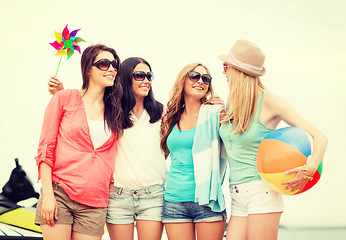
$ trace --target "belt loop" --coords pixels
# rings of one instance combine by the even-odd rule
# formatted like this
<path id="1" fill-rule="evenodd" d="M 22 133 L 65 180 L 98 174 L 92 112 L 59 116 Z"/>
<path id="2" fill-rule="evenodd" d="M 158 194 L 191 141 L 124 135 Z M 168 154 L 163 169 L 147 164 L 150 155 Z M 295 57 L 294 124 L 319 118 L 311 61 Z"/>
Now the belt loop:
<path id="1" fill-rule="evenodd" d="M 119 187 L 117 193 L 119 195 L 122 193 L 123 189 L 124 188 Z"/>
<path id="2" fill-rule="evenodd" d="M 150 189 L 149 187 L 144 190 L 146 190 L 146 194 L 151 194 Z"/>

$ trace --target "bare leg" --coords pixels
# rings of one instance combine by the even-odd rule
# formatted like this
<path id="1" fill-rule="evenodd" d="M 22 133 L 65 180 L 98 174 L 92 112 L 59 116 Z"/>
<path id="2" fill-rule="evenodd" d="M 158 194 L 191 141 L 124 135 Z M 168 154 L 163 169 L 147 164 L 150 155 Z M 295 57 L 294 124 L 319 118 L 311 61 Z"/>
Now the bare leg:
<path id="1" fill-rule="evenodd" d="M 224 235 L 226 222 L 224 219 L 224 221 L 210 222 L 208 222 L 196 223 L 197 239 L 200 240 L 222 240 Z"/>
<path id="2" fill-rule="evenodd" d="M 134 230 L 134 225 L 133 223 L 129 224 L 113 224 L 107 223 L 107 227 L 109 235 L 111 240 L 133 240 Z"/>
<path id="3" fill-rule="evenodd" d="M 165 226 L 167 234 L 169 240 L 195 240 L 195 229 L 194 224 L 189 222 L 190 223 L 165 223 Z"/>
<path id="4" fill-rule="evenodd" d="M 227 229 L 226 240 L 247 240 L 247 231 L 248 217 L 232 216 L 231 215 Z"/>
<path id="5" fill-rule="evenodd" d="M 276 240 L 278 235 L 278 232 L 279 224 L 282 212 L 281 212 L 276 213 L 258 214 L 253 214 L 249 215 L 248 220 L 248 240 Z"/>
<path id="6" fill-rule="evenodd" d="M 163 226 L 162 222 L 158 221 L 141 220 L 137 220 L 136 223 L 138 238 L 138 240 L 160 240 L 162 235 Z"/>
<path id="7" fill-rule="evenodd" d="M 73 231 L 72 234 L 72 240 L 101 240 L 101 237 L 103 236 L 94 236 L 81 233 Z"/>
<path id="8" fill-rule="evenodd" d="M 47 240 L 70 240 L 71 238 L 71 233 L 72 229 L 71 225 L 63 224 L 56 224 L 52 227 L 47 225 L 41 225 L 42 234 L 44 239 Z"/>

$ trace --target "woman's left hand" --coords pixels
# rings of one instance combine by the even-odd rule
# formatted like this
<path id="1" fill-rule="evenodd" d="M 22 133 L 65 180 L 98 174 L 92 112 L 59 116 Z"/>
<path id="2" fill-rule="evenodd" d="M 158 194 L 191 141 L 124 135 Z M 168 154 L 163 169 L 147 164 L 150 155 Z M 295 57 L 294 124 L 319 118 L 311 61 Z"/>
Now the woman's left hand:
<path id="1" fill-rule="evenodd" d="M 225 106 L 225 103 L 224 102 L 219 96 L 215 95 L 210 99 L 210 104 L 215 105 L 220 105 Z"/>
<path id="2" fill-rule="evenodd" d="M 314 175 L 314 171 L 312 171 L 305 166 L 301 166 L 287 171 L 284 173 L 287 175 L 291 174 L 296 173 L 296 176 L 292 179 L 288 181 L 280 183 L 283 185 L 287 185 L 286 188 L 287 189 L 291 189 L 291 193 L 292 192 L 299 190 L 302 190 L 305 186 L 309 180 L 309 176 L 310 177 Z"/>

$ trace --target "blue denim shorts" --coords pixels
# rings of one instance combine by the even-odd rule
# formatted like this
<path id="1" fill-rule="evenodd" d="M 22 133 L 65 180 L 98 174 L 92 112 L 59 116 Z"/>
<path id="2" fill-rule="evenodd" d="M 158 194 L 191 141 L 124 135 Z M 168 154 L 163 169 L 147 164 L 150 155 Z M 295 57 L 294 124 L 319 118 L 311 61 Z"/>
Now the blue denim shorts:
<path id="1" fill-rule="evenodd" d="M 198 203 L 192 202 L 172 202 L 164 201 L 163 212 L 163 218 L 162 223 L 180 223 L 191 222 L 195 223 L 202 222 L 213 222 L 226 220 L 227 216 L 226 215 L 226 210 L 220 212 L 216 212 L 212 211 L 210 207 L 198 205 Z"/>
<path id="2" fill-rule="evenodd" d="M 107 210 L 107 218 L 106 216 L 107 223 L 114 224 L 128 224 L 132 223 L 136 220 L 162 221 L 163 196 L 164 196 L 164 184 L 157 184 L 143 189 L 131 190 L 121 188 L 111 185 L 109 197 L 109 202 Z"/>

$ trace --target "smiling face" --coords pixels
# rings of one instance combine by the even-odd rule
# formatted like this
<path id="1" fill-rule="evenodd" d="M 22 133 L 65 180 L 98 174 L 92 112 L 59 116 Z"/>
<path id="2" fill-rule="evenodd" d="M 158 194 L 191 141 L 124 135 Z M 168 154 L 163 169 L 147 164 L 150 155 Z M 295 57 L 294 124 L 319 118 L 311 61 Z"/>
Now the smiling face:
<path id="1" fill-rule="evenodd" d="M 150 90 L 151 86 L 151 81 L 150 83 L 146 77 L 145 77 L 143 81 L 136 81 L 133 76 L 132 78 L 132 88 L 136 99 L 140 98 L 144 98 L 149 95 L 148 94 Z M 133 70 L 133 73 L 137 71 L 142 71 L 146 73 L 150 72 L 150 70 L 149 66 L 143 63 L 139 63 Z"/>
<path id="2" fill-rule="evenodd" d="M 184 97 L 192 97 L 200 99 L 204 97 L 207 93 L 209 88 L 209 85 L 204 84 L 201 77 L 197 82 L 194 82 L 190 80 L 188 75 L 186 75 L 184 85 Z M 200 73 L 201 75 L 206 74 L 208 74 L 206 69 L 202 66 L 197 66 L 193 71 Z"/>
<path id="3" fill-rule="evenodd" d="M 98 86 L 105 88 L 106 87 L 113 86 L 114 82 L 117 72 L 113 67 L 111 64 L 108 69 L 109 70 L 104 71 L 99 69 L 95 66 L 92 66 L 89 72 L 90 84 Z M 110 61 L 116 60 L 115 59 L 112 53 L 107 51 L 101 51 L 96 57 L 94 61 L 94 63 L 102 59 L 107 59 Z"/>

